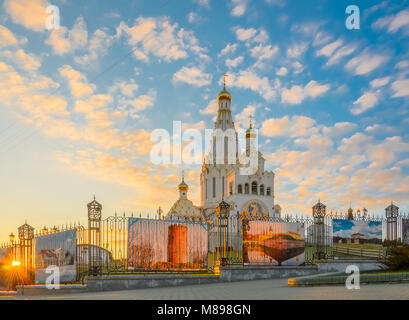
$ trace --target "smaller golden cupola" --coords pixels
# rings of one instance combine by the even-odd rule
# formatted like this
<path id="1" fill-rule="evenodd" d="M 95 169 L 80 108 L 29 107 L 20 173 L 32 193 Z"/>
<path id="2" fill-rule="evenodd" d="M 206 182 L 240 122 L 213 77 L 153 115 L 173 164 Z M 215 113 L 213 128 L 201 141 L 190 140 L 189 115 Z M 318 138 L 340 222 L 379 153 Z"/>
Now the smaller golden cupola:
<path id="1" fill-rule="evenodd" d="M 180 199 L 187 199 L 187 192 L 189 188 L 189 186 L 185 183 L 184 178 L 184 173 L 182 173 L 182 181 L 178 186 L 180 197 Z"/>

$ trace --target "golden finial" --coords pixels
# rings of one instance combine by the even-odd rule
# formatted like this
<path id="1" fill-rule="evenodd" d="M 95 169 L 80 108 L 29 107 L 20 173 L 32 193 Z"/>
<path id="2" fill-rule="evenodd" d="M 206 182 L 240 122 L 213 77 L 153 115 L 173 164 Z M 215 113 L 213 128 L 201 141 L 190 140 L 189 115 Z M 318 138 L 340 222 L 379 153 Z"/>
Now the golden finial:
<path id="1" fill-rule="evenodd" d="M 253 116 L 251 113 L 249 117 L 250 121 L 249 128 L 252 129 L 252 128 L 253 122 L 252 124 L 253 120 Z"/>

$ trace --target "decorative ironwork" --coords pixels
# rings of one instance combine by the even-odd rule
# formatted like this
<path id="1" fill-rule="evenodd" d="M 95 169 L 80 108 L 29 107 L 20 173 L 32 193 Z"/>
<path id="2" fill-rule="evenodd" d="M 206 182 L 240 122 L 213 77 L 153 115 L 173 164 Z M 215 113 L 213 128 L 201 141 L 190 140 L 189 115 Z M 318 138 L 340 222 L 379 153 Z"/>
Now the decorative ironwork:
<path id="1" fill-rule="evenodd" d="M 95 200 L 95 195 L 93 201 L 87 204 L 88 212 L 88 275 L 99 275 L 102 271 L 101 266 L 97 263 L 101 258 L 101 249 L 100 251 L 101 243 L 101 232 L 100 234 L 101 227 L 102 209 L 102 205 Z"/>
<path id="2" fill-rule="evenodd" d="M 329 244 L 326 240 L 327 240 L 326 233 L 327 229 L 325 223 L 326 210 L 326 206 L 320 202 L 320 199 L 317 204 L 312 207 L 312 214 L 314 219 L 313 236 L 313 259 L 317 260 L 328 259 L 327 248 Z"/>

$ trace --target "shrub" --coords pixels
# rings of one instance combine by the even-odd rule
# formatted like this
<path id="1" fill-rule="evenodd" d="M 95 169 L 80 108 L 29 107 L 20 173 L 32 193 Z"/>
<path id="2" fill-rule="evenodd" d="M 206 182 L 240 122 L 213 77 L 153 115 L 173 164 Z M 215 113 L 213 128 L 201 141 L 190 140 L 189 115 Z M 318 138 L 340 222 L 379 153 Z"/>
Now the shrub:
<path id="1" fill-rule="evenodd" d="M 403 245 L 405 246 L 393 247 L 390 248 L 390 252 L 386 259 L 385 264 L 392 270 L 408 270 L 409 268 L 409 245 Z"/>

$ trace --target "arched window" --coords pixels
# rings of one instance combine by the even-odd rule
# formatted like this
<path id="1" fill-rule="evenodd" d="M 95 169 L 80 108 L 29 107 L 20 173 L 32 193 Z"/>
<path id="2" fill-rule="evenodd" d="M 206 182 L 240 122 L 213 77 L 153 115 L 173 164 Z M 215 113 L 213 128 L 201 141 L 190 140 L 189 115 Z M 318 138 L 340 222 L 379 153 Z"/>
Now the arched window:
<path id="1" fill-rule="evenodd" d="M 262 183 L 260 186 L 260 195 L 263 195 L 264 197 L 264 186 Z"/>
<path id="2" fill-rule="evenodd" d="M 233 193 L 233 186 L 231 181 L 229 184 L 229 194 L 232 195 Z"/>
<path id="3" fill-rule="evenodd" d="M 213 198 L 217 197 L 216 196 L 216 180 L 214 176 L 212 180 L 213 184 Z"/>
<path id="4" fill-rule="evenodd" d="M 225 193 L 225 178 L 223 175 L 222 180 L 222 195 L 226 194 Z"/>
<path id="5" fill-rule="evenodd" d="M 249 185 L 247 182 L 245 185 L 245 194 L 249 194 Z"/>
<path id="6" fill-rule="evenodd" d="M 238 186 L 238 193 L 241 194 L 242 194 L 242 186 L 240 183 Z"/>
<path id="7" fill-rule="evenodd" d="M 252 194 L 253 194 L 257 195 L 258 193 L 257 182 L 252 182 Z"/>
<path id="8" fill-rule="evenodd" d="M 271 195 L 271 188 L 269 187 L 267 187 L 266 195 L 269 196 Z"/>

